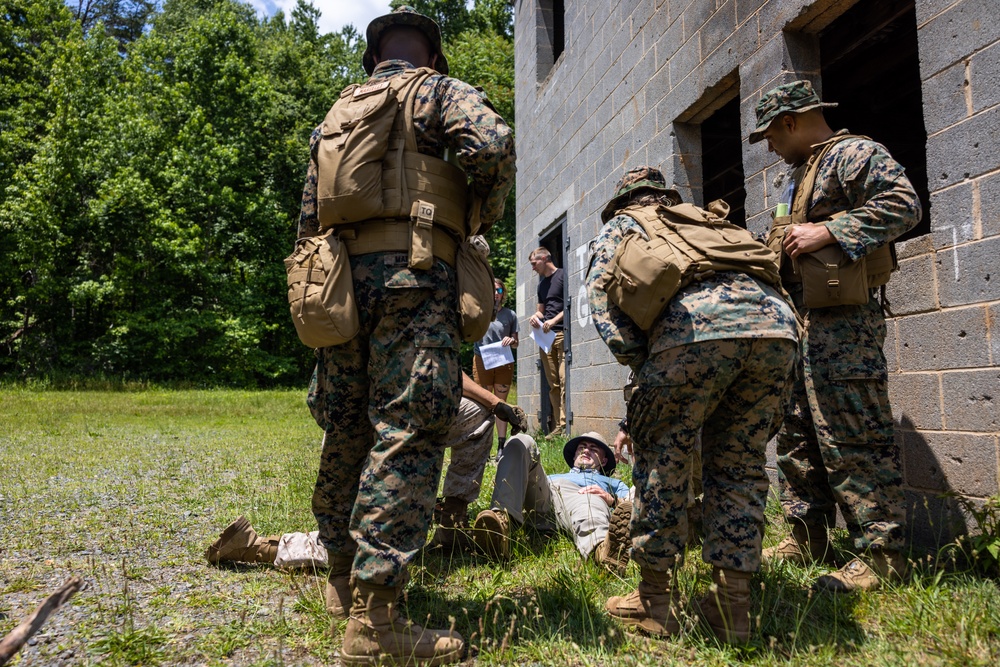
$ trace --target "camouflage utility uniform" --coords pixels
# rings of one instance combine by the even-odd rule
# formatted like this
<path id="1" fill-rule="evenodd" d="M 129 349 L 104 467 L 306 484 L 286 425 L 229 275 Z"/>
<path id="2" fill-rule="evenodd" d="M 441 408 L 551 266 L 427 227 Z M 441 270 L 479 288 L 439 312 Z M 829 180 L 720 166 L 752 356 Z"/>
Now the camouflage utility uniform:
<path id="1" fill-rule="evenodd" d="M 407 252 L 375 252 L 350 257 L 361 333 L 346 344 L 320 349 L 307 403 L 325 434 L 313 504 L 322 543 L 333 554 L 355 553 L 353 572 L 358 581 L 378 586 L 404 585 L 406 566 L 425 542 L 443 460 L 444 437 L 456 418 L 461 392 L 456 284 L 454 268 L 438 258 L 428 270 L 409 269 Z M 441 159 L 449 149 L 469 177 L 471 194 L 482 202 L 480 214 L 484 232 L 503 212 L 504 201 L 513 181 L 513 134 L 476 89 L 456 79 L 435 73 L 420 84 L 412 112 L 418 151 Z M 319 234 L 317 211 L 317 148 L 322 136 L 318 127 L 310 139 L 311 157 L 303 196 L 299 237 Z M 400 76 L 412 64 L 388 59 L 374 68 L 370 82 Z"/>
<path id="2" fill-rule="evenodd" d="M 628 404 L 628 425 L 634 443 L 636 500 L 631 525 L 633 558 L 641 567 L 657 571 L 670 570 L 676 554 L 682 553 L 688 536 L 686 508 L 692 461 L 699 433 L 702 437 L 704 561 L 725 569 L 751 573 L 759 568 L 768 478 L 765 471 L 765 445 L 776 429 L 787 395 L 787 383 L 795 362 L 797 334 L 794 312 L 776 290 L 743 273 L 722 272 L 680 289 L 646 334 L 608 298 L 600 285 L 616 250 L 628 233 L 647 237 L 641 226 L 628 215 L 617 214 L 609 203 L 604 226 L 592 244 L 592 257 L 587 280 L 591 312 L 598 332 L 618 360 L 635 370 L 637 385 Z M 654 181 L 663 182 L 658 170 L 639 169 L 625 174 L 624 183 L 654 175 Z"/>
<path id="3" fill-rule="evenodd" d="M 805 323 L 801 362 L 793 386 L 793 396 L 777 443 L 783 509 L 789 522 L 798 521 L 817 531 L 834 525 L 836 509 L 839 505 L 858 551 L 873 547 L 895 551 L 903 548 L 905 515 L 899 453 L 888 396 L 886 360 L 882 350 L 887 326 L 874 289 L 868 304 L 806 309 L 801 302 L 801 284 L 791 283 L 787 286 Z M 856 260 L 891 241 L 918 223 L 922 212 L 919 200 L 903 169 L 881 144 L 862 138 L 848 138 L 836 142 L 820 163 L 806 218 L 811 222 L 822 221 L 850 260 Z M 793 171 L 792 178 L 800 182 L 804 164 Z M 819 152 L 827 142 L 813 147 Z M 830 141 L 847 132 L 841 130 Z M 829 221 L 831 214 L 843 212 Z"/>

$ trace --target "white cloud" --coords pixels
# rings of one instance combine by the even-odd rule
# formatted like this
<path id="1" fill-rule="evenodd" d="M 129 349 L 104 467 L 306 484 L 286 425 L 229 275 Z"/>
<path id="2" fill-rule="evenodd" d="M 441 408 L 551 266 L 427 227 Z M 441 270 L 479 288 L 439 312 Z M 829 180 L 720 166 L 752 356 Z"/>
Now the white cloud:
<path id="1" fill-rule="evenodd" d="M 339 31 L 345 25 L 352 24 L 363 37 L 365 29 L 371 20 L 390 11 L 390 0 L 311 0 L 312 4 L 321 12 L 319 27 L 322 33 Z M 260 15 L 272 15 L 281 8 L 288 17 L 297 4 L 296 0 L 248 0 Z"/>

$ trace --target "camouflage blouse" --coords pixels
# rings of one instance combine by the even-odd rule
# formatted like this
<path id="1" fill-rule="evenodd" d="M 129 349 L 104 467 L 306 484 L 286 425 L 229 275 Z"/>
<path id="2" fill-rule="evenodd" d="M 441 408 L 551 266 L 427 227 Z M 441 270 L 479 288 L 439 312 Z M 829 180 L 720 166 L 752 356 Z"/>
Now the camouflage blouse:
<path id="1" fill-rule="evenodd" d="M 648 238 L 641 226 L 629 216 L 617 215 L 606 223 L 591 244 L 591 263 L 586 279 L 590 306 L 590 313 L 599 334 L 618 361 L 638 371 L 649 355 L 682 345 L 716 339 L 743 338 L 779 338 L 797 341 L 797 327 L 793 310 L 781 295 L 771 287 L 743 273 L 729 272 L 719 273 L 681 289 L 667 305 L 647 335 L 609 299 L 606 292 L 599 287 L 617 248 L 627 234 L 636 233 Z"/>
<path id="2" fill-rule="evenodd" d="M 482 199 L 481 220 L 485 231 L 503 214 L 506 197 L 514 182 L 515 164 L 514 139 L 512 130 L 490 106 L 483 94 L 471 86 L 457 79 L 435 73 L 423 82 L 417 92 L 413 113 L 418 152 L 443 159 L 446 149 L 453 150 L 458 162 L 470 179 L 473 193 Z M 310 137 L 310 158 L 302 200 L 298 232 L 299 238 L 319 233 L 317 210 L 317 149 L 321 135 L 319 125 Z M 370 80 L 394 77 L 413 65 L 401 60 L 390 60 L 379 64 L 375 69 Z"/>
<path id="3" fill-rule="evenodd" d="M 855 260 L 886 244 L 918 224 L 922 213 L 920 201 L 902 166 L 893 159 L 885 147 L 871 140 L 858 138 L 839 141 L 826 155 L 819 167 L 808 214 L 809 221 L 816 222 L 828 219 L 833 213 L 841 213 L 825 224 L 849 258 Z M 800 165 L 793 174 L 793 178 L 800 177 L 805 171 Z M 839 130 L 832 139 L 847 134 L 847 130 Z M 820 150 L 825 143 L 815 145 L 814 150 Z"/>

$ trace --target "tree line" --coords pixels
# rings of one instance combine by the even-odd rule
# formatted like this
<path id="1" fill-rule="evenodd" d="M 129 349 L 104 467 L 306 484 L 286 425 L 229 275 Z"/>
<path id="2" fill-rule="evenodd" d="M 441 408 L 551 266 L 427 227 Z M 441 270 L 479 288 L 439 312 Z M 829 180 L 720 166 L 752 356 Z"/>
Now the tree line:
<path id="1" fill-rule="evenodd" d="M 251 5 L 225 0 L 77 0 L 0 0 L 0 378 L 68 380 L 83 377 L 206 385 L 261 386 L 303 383 L 314 357 L 296 338 L 288 313 L 282 260 L 293 247 L 308 153 L 308 138 L 344 85 L 362 79 L 363 26 L 321 34 L 318 9 L 303 0 L 286 16 L 258 17 Z M 479 0 L 469 9 L 463 0 L 412 0 L 407 3 L 441 20 L 452 74 L 484 88 L 500 112 L 513 124 L 513 51 L 511 7 L 503 0 Z M 494 269 L 513 284 L 514 203 L 509 200 L 505 217 L 491 234 Z"/>

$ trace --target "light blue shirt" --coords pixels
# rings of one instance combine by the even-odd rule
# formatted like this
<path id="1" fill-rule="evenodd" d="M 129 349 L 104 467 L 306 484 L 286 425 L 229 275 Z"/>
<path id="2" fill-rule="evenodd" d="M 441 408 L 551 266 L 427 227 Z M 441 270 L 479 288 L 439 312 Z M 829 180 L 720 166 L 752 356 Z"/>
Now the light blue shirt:
<path id="1" fill-rule="evenodd" d="M 598 486 L 607 492 L 620 498 L 627 498 L 629 493 L 629 487 L 620 480 L 603 475 L 596 471 L 592 470 L 581 470 L 577 468 L 572 468 L 568 473 L 549 475 L 548 478 L 550 481 L 565 480 L 577 485 L 582 488 L 587 486 L 594 485 Z"/>

